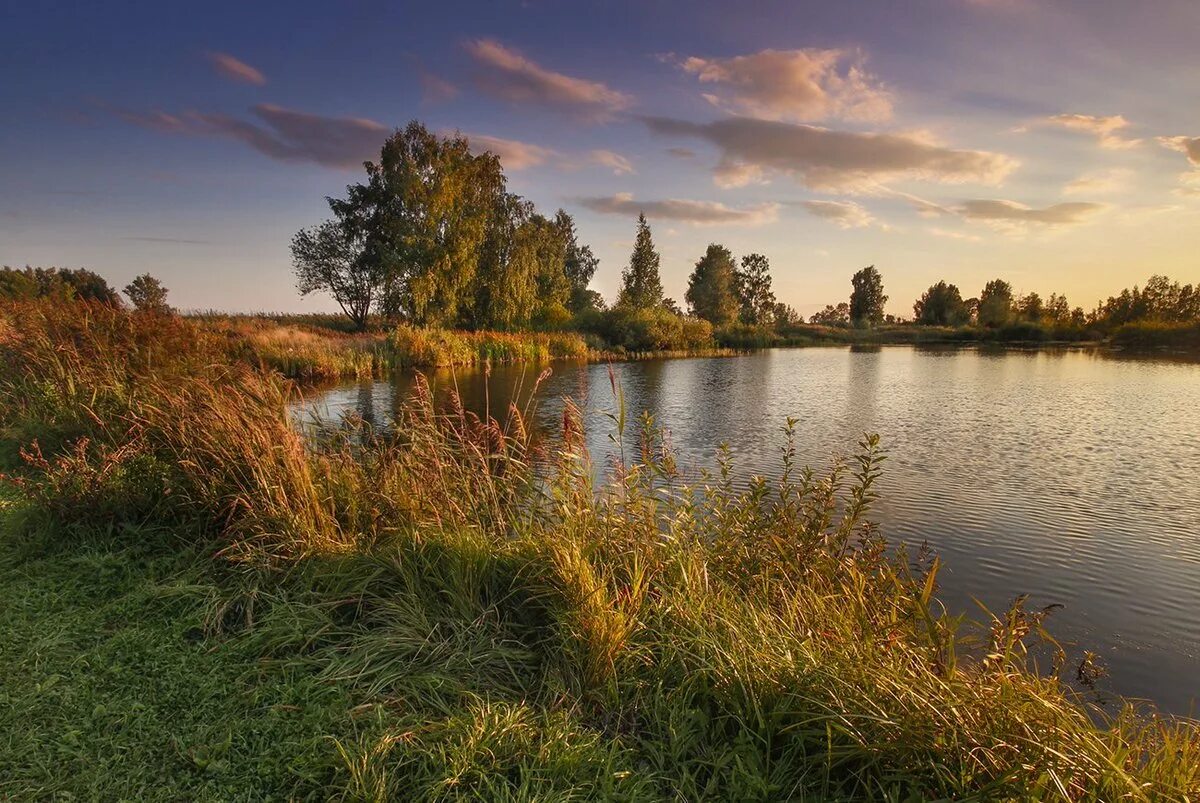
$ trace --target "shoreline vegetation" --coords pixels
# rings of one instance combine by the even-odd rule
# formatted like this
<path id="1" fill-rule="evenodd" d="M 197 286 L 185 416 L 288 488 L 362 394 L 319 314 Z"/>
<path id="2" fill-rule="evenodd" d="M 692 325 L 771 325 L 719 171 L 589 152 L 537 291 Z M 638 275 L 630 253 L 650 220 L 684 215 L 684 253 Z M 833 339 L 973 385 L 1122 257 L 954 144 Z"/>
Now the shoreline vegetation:
<path id="1" fill-rule="evenodd" d="M 237 358 L 246 341 L 213 323 L 107 305 L 34 301 L 0 304 L 0 593 L 4 648 L 0 655 L 0 797 L 120 796 L 442 800 L 915 799 L 1194 800 L 1200 792 L 1200 724 L 1129 702 L 1108 714 L 1085 691 L 1100 672 L 1091 656 L 1068 666 L 1041 612 L 1016 604 L 972 622 L 945 612 L 937 598 L 937 557 L 890 546 L 870 517 L 887 452 L 876 436 L 865 434 L 852 455 L 821 474 L 796 464 L 789 422 L 781 422 L 781 481 L 735 490 L 728 463 L 693 487 L 682 485 L 669 444 L 648 416 L 634 420 L 613 380 L 616 439 L 632 427 L 642 443 L 595 482 L 577 411 L 568 405 L 554 446 L 531 440 L 526 408 L 481 421 L 451 396 L 442 407 L 420 379 L 393 433 L 365 433 L 354 422 L 316 442 L 305 440 L 288 415 L 296 385 Z"/>

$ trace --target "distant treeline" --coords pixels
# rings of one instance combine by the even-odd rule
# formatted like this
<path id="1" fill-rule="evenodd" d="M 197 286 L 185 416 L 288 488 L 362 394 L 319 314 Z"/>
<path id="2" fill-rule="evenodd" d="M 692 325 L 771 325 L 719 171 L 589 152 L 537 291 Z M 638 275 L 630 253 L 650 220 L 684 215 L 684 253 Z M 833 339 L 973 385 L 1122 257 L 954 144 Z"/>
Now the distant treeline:
<path id="1" fill-rule="evenodd" d="M 589 286 L 599 264 L 590 247 L 580 242 L 573 218 L 561 208 L 552 216 L 542 215 L 529 201 L 509 192 L 499 158 L 491 152 L 475 153 L 464 135 L 440 136 L 414 121 L 384 142 L 378 162 L 367 162 L 365 180 L 348 186 L 344 198 L 327 198 L 332 217 L 293 236 L 291 248 L 300 294 L 323 292 L 333 297 L 356 332 L 377 324 L 493 331 L 580 331 L 612 348 L 640 352 L 800 342 L 816 338 L 810 326 L 870 332 L 847 337 L 884 341 L 884 330 L 909 325 L 967 330 L 947 339 L 1074 340 L 1107 338 L 1130 345 L 1194 345 L 1200 316 L 1200 290 L 1157 275 L 1086 312 L 1060 295 L 1016 294 L 1008 281 L 993 279 L 976 296 L 965 298 L 956 285 L 940 280 L 914 301 L 912 319 L 886 314 L 883 277 L 873 265 L 853 274 L 849 299 L 810 316 L 807 328 L 798 312 L 774 297 L 768 257 L 753 252 L 737 260 L 727 247 L 711 242 L 695 265 L 685 294 L 686 314 L 673 299 L 664 296 L 658 253 L 645 215 L 639 215 L 635 243 L 612 308 Z M 4 268 L 0 273 L 0 297 L 70 297 L 119 304 L 120 297 L 101 276 L 85 269 Z M 168 310 L 165 287 L 146 273 L 123 290 L 137 309 Z M 909 334 L 897 334 L 897 341 L 911 342 Z"/>

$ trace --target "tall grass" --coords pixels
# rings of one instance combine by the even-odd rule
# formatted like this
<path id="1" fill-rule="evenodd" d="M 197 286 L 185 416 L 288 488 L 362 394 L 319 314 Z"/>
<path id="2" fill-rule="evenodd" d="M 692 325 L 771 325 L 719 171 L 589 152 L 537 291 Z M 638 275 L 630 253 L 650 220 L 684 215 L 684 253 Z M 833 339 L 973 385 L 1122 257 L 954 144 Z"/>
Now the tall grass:
<path id="1" fill-rule="evenodd" d="M 736 491 L 728 466 L 690 486 L 681 480 L 665 438 L 644 418 L 640 448 L 595 485 L 577 410 L 568 405 L 554 445 L 535 446 L 523 409 L 480 420 L 453 397 L 440 408 L 422 381 L 390 436 L 355 429 L 306 445 L 288 424 L 286 385 L 276 378 L 212 361 L 222 350 L 172 324 L 115 313 L 82 316 L 33 305 L 5 311 L 0 346 L 0 427 L 25 447 L 26 466 L 12 475 L 29 507 L 79 538 L 98 527 L 153 522 L 203 541 L 244 571 L 259 604 L 241 641 L 275 662 L 319 673 L 387 714 L 361 737 L 334 743 L 343 771 L 329 792 L 357 799 L 932 799 L 1185 800 L 1200 794 L 1200 729 L 1129 707 L 1107 717 L 1029 658 L 1042 629 L 1039 614 L 1016 607 L 976 626 L 945 614 L 936 598 L 937 561 L 890 548 L 869 518 L 886 455 L 873 435 L 824 474 L 796 465 L 790 422 L 781 429 L 781 480 Z M 213 638 L 229 617 L 214 613 Z"/>

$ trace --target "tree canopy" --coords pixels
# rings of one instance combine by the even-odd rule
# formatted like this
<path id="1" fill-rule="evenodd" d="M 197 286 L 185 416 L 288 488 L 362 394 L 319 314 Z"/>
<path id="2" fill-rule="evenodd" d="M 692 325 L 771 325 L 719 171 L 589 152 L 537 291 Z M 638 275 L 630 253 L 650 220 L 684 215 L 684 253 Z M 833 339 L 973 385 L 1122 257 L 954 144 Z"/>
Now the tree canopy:
<path id="1" fill-rule="evenodd" d="M 958 287 L 940 280 L 925 292 L 914 305 L 914 316 L 918 323 L 929 325 L 944 325 L 955 326 L 969 322 L 969 314 Z"/>
<path id="2" fill-rule="evenodd" d="M 386 139 L 377 162 L 366 162 L 366 181 L 348 185 L 345 198 L 327 198 L 333 218 L 293 237 L 292 251 L 300 292 L 328 292 L 360 329 L 373 311 L 418 325 L 518 328 L 537 320 L 561 320 L 572 309 L 598 305 L 588 286 L 598 263 L 588 246 L 579 243 L 572 216 L 560 209 L 552 220 L 538 213 L 530 202 L 506 191 L 506 180 L 497 155 L 487 152 L 476 155 L 463 135 L 439 136 L 415 121 Z"/>
<path id="3" fill-rule="evenodd" d="M 742 257 L 740 270 L 735 273 L 737 290 L 741 306 L 741 318 L 743 322 L 752 325 L 765 325 L 773 322 L 777 301 L 772 289 L 769 261 L 765 255 L 752 253 Z"/>
<path id="4" fill-rule="evenodd" d="M 736 321 L 741 311 L 741 305 L 737 292 L 734 258 L 728 248 L 718 244 L 710 244 L 704 256 L 698 261 L 690 278 L 685 298 L 693 314 L 710 322 L 716 327 L 726 326 Z"/>
<path id="5" fill-rule="evenodd" d="M 627 268 L 623 272 L 621 289 L 618 304 L 639 309 L 650 309 L 660 306 L 664 297 L 660 274 L 660 254 L 655 250 L 649 225 L 644 214 L 639 214 L 638 225 L 634 248 Z"/>
<path id="6" fill-rule="evenodd" d="M 881 323 L 884 318 L 884 307 L 889 297 L 884 295 L 881 275 L 875 267 L 871 265 L 856 272 L 851 279 L 853 289 L 850 297 L 849 308 L 849 320 L 856 325 L 869 326 Z"/>
<path id="7" fill-rule="evenodd" d="M 167 302 L 168 291 L 157 278 L 148 273 L 144 273 L 134 278 L 123 290 L 137 312 L 160 314 L 170 314 L 174 311 Z"/>

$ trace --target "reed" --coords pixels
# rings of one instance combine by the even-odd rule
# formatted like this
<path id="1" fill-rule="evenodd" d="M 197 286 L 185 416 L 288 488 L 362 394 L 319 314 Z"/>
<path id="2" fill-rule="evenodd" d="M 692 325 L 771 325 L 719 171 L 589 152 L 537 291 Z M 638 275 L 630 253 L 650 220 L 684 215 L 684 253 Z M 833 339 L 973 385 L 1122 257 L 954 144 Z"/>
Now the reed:
<path id="1" fill-rule="evenodd" d="M 77 540 L 96 532 L 173 531 L 214 547 L 220 564 L 233 567 L 224 601 L 215 603 L 207 639 L 229 639 L 292 673 L 323 678 L 376 712 L 372 727 L 330 741 L 339 766 L 321 793 L 359 799 L 921 799 L 1188 800 L 1200 793 L 1200 728 L 1129 705 L 1107 716 L 1059 679 L 1071 667 L 1039 667 L 1030 656 L 1043 631 L 1040 614 L 1017 607 L 975 624 L 947 614 L 937 600 L 937 560 L 889 547 L 870 518 L 886 454 L 873 435 L 824 473 L 797 466 L 790 422 L 781 431 L 781 481 L 734 488 L 730 465 L 689 485 L 680 478 L 664 436 L 643 418 L 639 453 L 625 457 L 597 485 L 576 410 L 568 404 L 558 439 L 537 441 L 527 423 L 530 411 L 513 408 L 484 420 L 465 410 L 453 394 L 440 406 L 421 380 L 392 434 L 375 433 L 355 422 L 317 442 L 303 443 L 288 420 L 289 386 L 276 377 L 213 360 L 222 348 L 180 326 L 111 312 L 77 318 L 38 306 L 4 311 L 0 427 L 24 446 L 25 465 L 7 477 L 31 512 Z M 250 587 L 258 603 L 233 635 L 223 612 Z M 614 380 L 616 438 L 629 425 Z"/>

